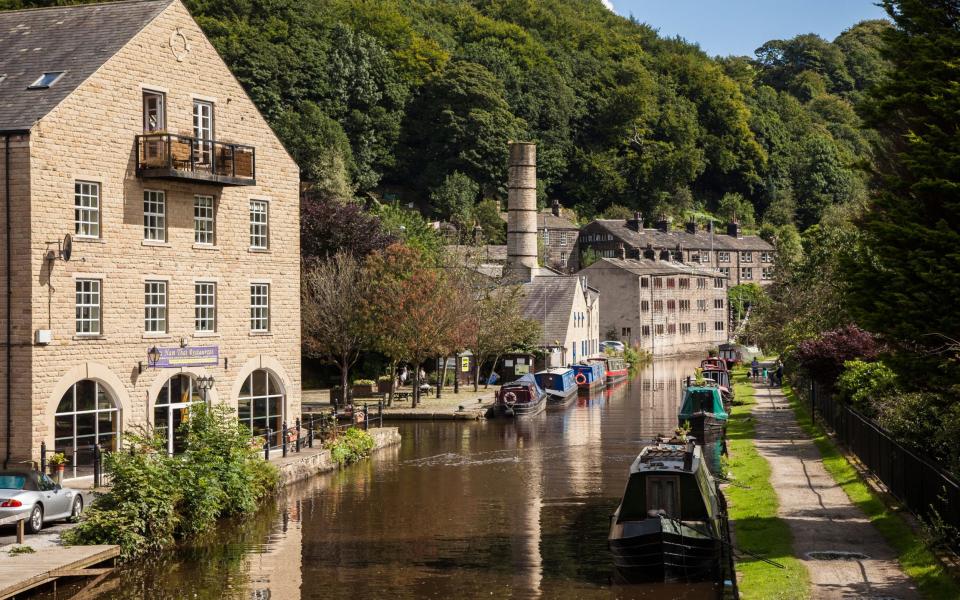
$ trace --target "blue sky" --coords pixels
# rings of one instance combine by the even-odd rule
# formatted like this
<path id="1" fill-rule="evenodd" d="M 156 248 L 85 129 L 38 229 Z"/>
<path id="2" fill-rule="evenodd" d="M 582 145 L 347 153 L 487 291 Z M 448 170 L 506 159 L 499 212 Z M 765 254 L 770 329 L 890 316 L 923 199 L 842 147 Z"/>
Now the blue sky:
<path id="1" fill-rule="evenodd" d="M 677 35 L 697 44 L 707 53 L 713 55 L 753 55 L 754 50 L 768 40 L 789 38 L 802 33 L 816 33 L 829 40 L 859 21 L 885 17 L 886 13 L 874 4 L 875 0 L 600 0 L 622 16 L 634 15 L 638 20 L 658 29 L 663 36 L 671 37 Z"/>

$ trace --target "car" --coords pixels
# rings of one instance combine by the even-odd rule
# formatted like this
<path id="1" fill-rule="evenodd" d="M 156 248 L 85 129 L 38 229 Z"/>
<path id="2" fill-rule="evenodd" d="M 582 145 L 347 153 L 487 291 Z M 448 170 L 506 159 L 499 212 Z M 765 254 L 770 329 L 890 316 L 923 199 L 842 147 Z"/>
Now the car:
<path id="1" fill-rule="evenodd" d="M 47 475 L 36 470 L 24 469 L 0 470 L 0 520 L 13 516 L 22 515 L 26 517 L 26 528 L 29 533 L 38 533 L 46 523 L 59 520 L 78 519 L 84 507 L 83 494 L 78 490 L 63 487 L 55 482 Z"/>
<path id="2" fill-rule="evenodd" d="M 600 343 L 600 350 L 604 352 L 608 350 L 612 350 L 621 353 L 625 351 L 625 346 L 623 342 L 614 340 L 608 340 Z"/>

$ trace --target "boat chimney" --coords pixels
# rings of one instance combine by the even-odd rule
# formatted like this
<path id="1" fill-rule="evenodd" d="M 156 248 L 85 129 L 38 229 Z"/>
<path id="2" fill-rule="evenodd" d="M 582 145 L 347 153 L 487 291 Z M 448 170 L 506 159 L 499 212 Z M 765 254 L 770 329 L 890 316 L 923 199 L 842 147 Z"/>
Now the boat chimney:
<path id="1" fill-rule="evenodd" d="M 696 445 L 695 441 L 692 439 L 688 439 L 686 443 L 686 447 L 684 453 L 684 462 L 683 467 L 686 472 L 692 470 L 694 453 L 694 449 Z"/>
<path id="2" fill-rule="evenodd" d="M 509 150 L 508 175 L 508 213 L 507 244 L 508 256 L 505 272 L 513 279 L 521 281 L 531 281 L 536 275 L 538 268 L 537 215 L 536 144 L 527 142 L 511 142 Z"/>

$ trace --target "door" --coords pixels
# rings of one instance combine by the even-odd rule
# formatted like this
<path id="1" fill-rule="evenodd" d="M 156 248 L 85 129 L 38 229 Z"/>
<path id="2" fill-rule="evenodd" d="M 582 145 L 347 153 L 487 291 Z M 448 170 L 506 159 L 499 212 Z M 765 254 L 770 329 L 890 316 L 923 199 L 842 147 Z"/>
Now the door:
<path id="1" fill-rule="evenodd" d="M 208 167 L 212 167 L 211 163 L 213 156 L 212 140 L 214 139 L 213 104 L 209 102 L 199 101 L 194 101 L 193 110 L 193 126 L 196 148 L 197 162 Z"/>
<path id="2" fill-rule="evenodd" d="M 143 133 L 165 131 L 165 109 L 164 94 L 156 92 L 143 91 Z M 162 163 L 166 153 L 163 138 L 149 138 L 144 143 L 142 160 L 146 166 L 158 166 Z"/>

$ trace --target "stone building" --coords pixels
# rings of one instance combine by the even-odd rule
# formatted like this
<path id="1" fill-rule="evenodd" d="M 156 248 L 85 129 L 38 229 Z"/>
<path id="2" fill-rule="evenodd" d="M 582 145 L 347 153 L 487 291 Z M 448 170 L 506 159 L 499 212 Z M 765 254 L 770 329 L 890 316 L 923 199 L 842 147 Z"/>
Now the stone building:
<path id="1" fill-rule="evenodd" d="M 537 218 L 537 230 L 539 237 L 541 249 L 541 260 L 543 265 L 562 273 L 573 273 L 579 270 L 579 249 L 578 244 L 579 226 L 571 220 L 563 215 L 563 210 L 558 201 L 554 200 L 551 209 L 540 211 Z"/>
<path id="2" fill-rule="evenodd" d="M 579 237 L 580 255 L 591 249 L 597 258 L 659 258 L 668 256 L 677 261 L 717 270 L 728 279 L 730 286 L 747 283 L 770 284 L 774 278 L 775 250 L 772 245 L 758 236 L 744 235 L 738 222 L 728 224 L 725 232 L 714 231 L 712 222 L 704 230 L 694 222 L 686 223 L 683 229 L 674 229 L 668 219 L 658 219 L 652 228 L 645 227 L 642 214 L 638 213 L 631 220 L 596 220 L 583 227 Z"/>
<path id="3" fill-rule="evenodd" d="M 1 451 L 5 466 L 39 458 L 41 445 L 65 452 L 80 475 L 90 463 L 93 443 L 116 449 L 120 435 L 138 426 L 152 426 L 167 436 L 168 451 L 177 452 L 181 442 L 176 430 L 195 403 L 223 403 L 237 410 L 239 419 L 258 432 L 300 415 L 299 170 L 180 0 L 151 0 L 0 12 L 0 213 L 6 233 L 0 298 L 5 347 L 0 362 L 4 385 L 0 387 Z M 72 253 L 63 239 L 72 235 Z"/>
<path id="4" fill-rule="evenodd" d="M 727 340 L 727 279 L 714 270 L 682 264 L 667 260 L 601 258 L 580 272 L 600 294 L 600 331 L 604 337 L 611 336 L 627 344 L 647 350 L 657 356 L 706 351 Z"/>

